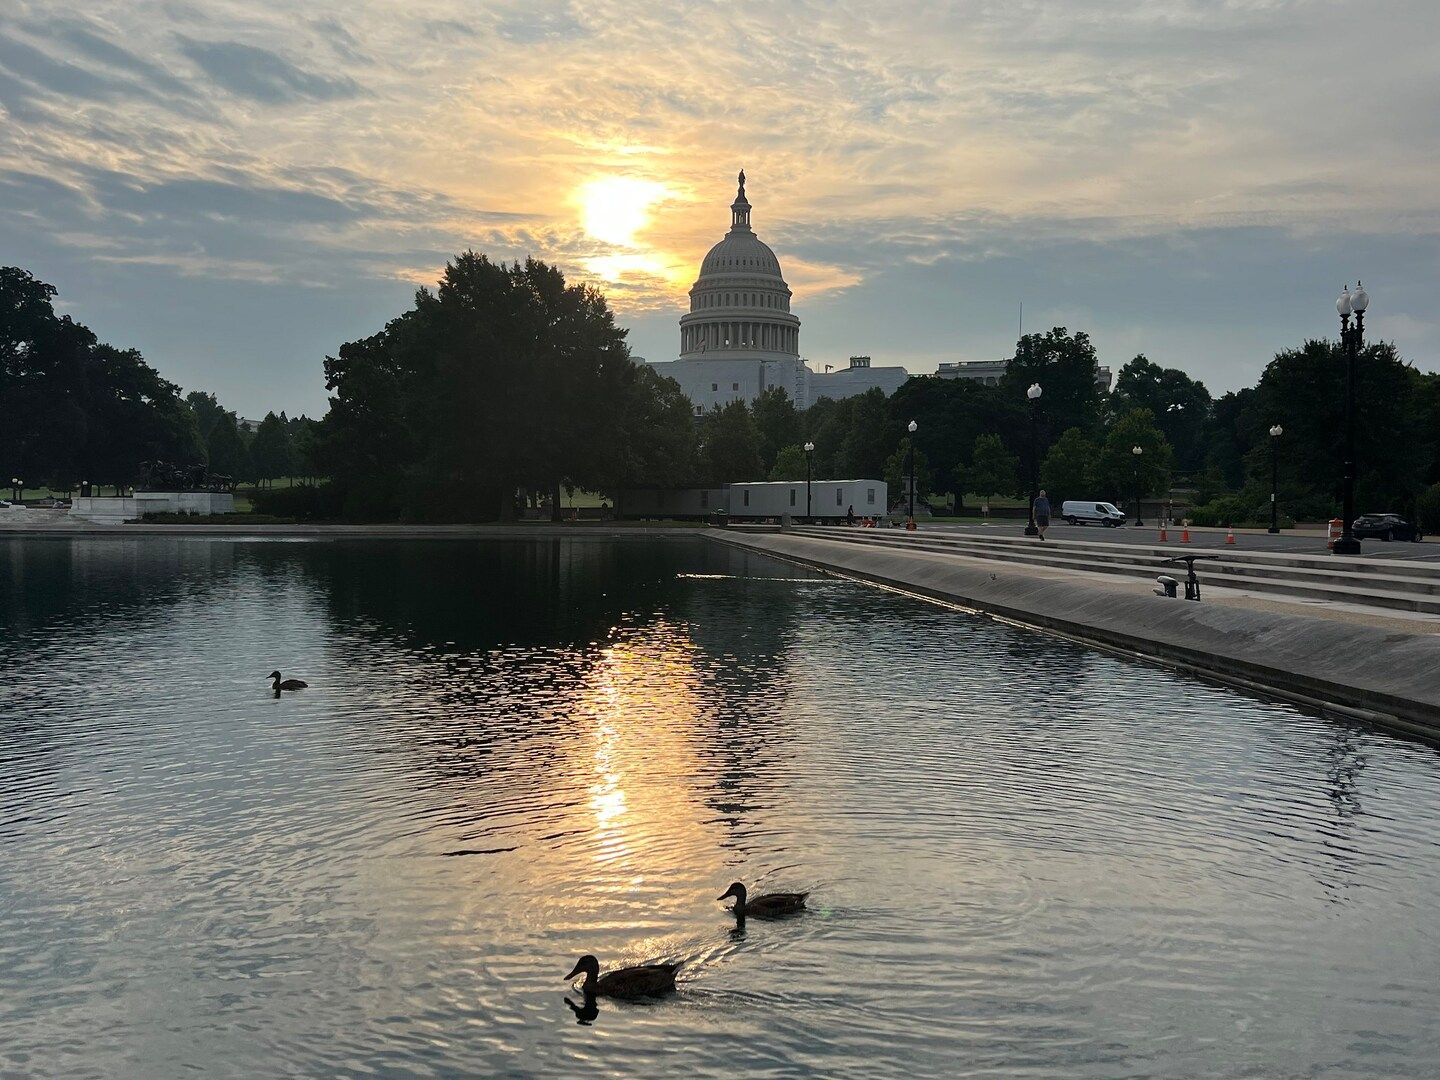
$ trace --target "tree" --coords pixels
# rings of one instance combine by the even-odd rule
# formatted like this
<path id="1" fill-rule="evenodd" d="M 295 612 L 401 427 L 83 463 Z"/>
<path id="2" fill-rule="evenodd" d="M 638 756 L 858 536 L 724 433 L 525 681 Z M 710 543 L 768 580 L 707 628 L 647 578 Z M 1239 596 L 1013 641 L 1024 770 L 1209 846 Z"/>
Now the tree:
<path id="1" fill-rule="evenodd" d="M 560 271 L 534 259 L 507 266 L 468 251 L 449 262 L 436 291 L 418 290 L 413 307 L 372 337 L 343 345 L 324 365 L 332 404 L 322 425 L 317 465 L 349 490 L 354 512 L 378 516 L 394 515 L 407 498 L 419 513 L 432 513 L 446 501 L 441 495 L 462 488 L 488 503 L 501 518 L 512 516 L 517 489 L 550 492 L 558 511 L 561 486 L 603 490 L 650 480 L 650 470 L 670 471 L 662 458 L 668 447 L 688 466 L 688 438 L 679 422 L 679 399 L 672 384 L 631 361 L 624 339 L 600 291 L 586 285 L 568 285 Z"/>
<path id="2" fill-rule="evenodd" d="M 1000 381 L 1000 390 L 1007 400 L 1023 405 L 1028 387 L 1038 382 L 1043 389 L 1042 406 L 1051 429 L 1061 431 L 1074 427 L 1088 433 L 1098 432 L 1102 424 L 1101 397 L 1097 382 L 1098 364 L 1093 346 L 1085 332 L 1069 334 L 1064 327 L 1056 327 L 1046 333 L 1023 336 L 1017 344 L 1017 350 Z"/>
<path id="3" fill-rule="evenodd" d="M 260 481 L 272 481 L 277 478 L 293 476 L 297 470 L 297 458 L 291 437 L 289 424 L 283 412 L 278 416 L 273 412 L 268 412 L 256 429 L 249 448 L 253 470 Z"/>
<path id="4" fill-rule="evenodd" d="M 799 414 L 786 391 L 781 387 L 769 387 L 761 393 L 752 406 L 752 415 L 759 437 L 759 449 L 763 468 L 769 471 L 774 465 L 781 448 L 800 442 L 801 424 Z"/>
<path id="5" fill-rule="evenodd" d="M 1025 431 L 1024 395 L 1017 401 L 1008 401 L 997 387 L 983 385 L 974 381 L 941 379 L 927 376 L 908 379 L 889 399 L 891 430 L 902 433 L 912 418 L 917 422 L 916 442 L 933 464 L 936 489 L 956 495 L 957 506 L 962 505 L 965 486 L 957 469 L 968 459 L 979 435 Z"/>
<path id="6" fill-rule="evenodd" d="M 194 414 L 199 435 L 202 441 L 208 445 L 210 438 L 216 427 L 227 415 L 234 420 L 236 414 L 227 411 L 220 404 L 215 395 L 199 391 L 192 391 L 185 396 L 185 400 Z"/>
<path id="7" fill-rule="evenodd" d="M 1156 418 L 1157 425 L 1175 450 L 1176 467 L 1187 474 L 1202 469 L 1205 464 L 1205 439 L 1212 404 L 1210 394 L 1203 384 L 1177 369 L 1160 367 L 1141 354 L 1125 365 L 1118 374 L 1111 402 L 1112 415 L 1119 416 L 1137 408 L 1148 408 Z"/>
<path id="8" fill-rule="evenodd" d="M 230 477 L 233 482 L 247 476 L 251 471 L 248 451 L 233 415 L 226 413 L 214 425 L 207 443 L 209 468 L 212 473 Z"/>
<path id="9" fill-rule="evenodd" d="M 1106 437 L 1095 472 L 1097 484 L 1114 502 L 1123 505 L 1133 496 L 1145 497 L 1167 490 L 1173 458 L 1173 452 L 1149 409 L 1134 409 L 1116 420 Z M 1139 456 L 1132 452 L 1136 445 L 1143 451 Z"/>
<path id="10" fill-rule="evenodd" d="M 911 465 L 907 446 L 903 445 L 887 457 L 884 467 L 884 476 L 892 505 L 900 505 L 908 510 L 908 483 Z M 917 503 L 928 497 L 932 489 L 932 477 L 925 454 L 917 445 L 915 449 L 914 468 Z"/>
<path id="11" fill-rule="evenodd" d="M 0 472 L 66 489 L 79 479 L 121 485 L 134 481 L 141 461 L 159 458 L 189 464 L 200 452 L 197 436 L 175 387 L 147 365 L 139 353 L 99 343 L 88 328 L 54 312 L 52 300 L 57 290 L 17 267 L 0 267 Z"/>
<path id="12" fill-rule="evenodd" d="M 776 456 L 776 460 L 768 475 L 770 481 L 804 481 L 807 477 L 807 455 L 801 445 L 791 445 L 782 448 Z"/>
<path id="13" fill-rule="evenodd" d="M 1052 446 L 1042 462 L 1040 475 L 1041 483 L 1054 504 L 1058 505 L 1066 499 L 1077 500 L 1094 499 L 1094 476 L 1100 452 L 1078 427 L 1066 430 Z"/>
<path id="14" fill-rule="evenodd" d="M 959 469 L 964 489 L 980 496 L 986 500 L 1000 492 L 1010 493 L 1019 490 L 1018 479 L 1018 459 L 1008 451 L 1000 437 L 994 434 L 984 434 L 976 438 L 969 465 L 961 465 Z"/>
<path id="15" fill-rule="evenodd" d="M 705 415 L 700 433 L 701 447 L 701 467 L 705 480 L 718 484 L 759 481 L 765 474 L 759 452 L 760 438 L 750 411 L 745 402 L 736 400 L 715 408 Z"/>

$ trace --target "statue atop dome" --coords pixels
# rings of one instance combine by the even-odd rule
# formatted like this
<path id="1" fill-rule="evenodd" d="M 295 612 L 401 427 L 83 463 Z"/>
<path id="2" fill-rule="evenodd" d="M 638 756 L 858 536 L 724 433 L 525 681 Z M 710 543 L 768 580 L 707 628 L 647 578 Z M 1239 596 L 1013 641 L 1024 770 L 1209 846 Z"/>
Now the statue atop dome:
<path id="1" fill-rule="evenodd" d="M 739 188 L 738 195 L 738 199 L 745 199 L 745 190 L 744 190 L 746 179 L 743 167 L 738 174 L 738 182 Z"/>
<path id="2" fill-rule="evenodd" d="M 746 198 L 745 189 L 745 174 L 742 168 L 738 175 L 738 190 L 736 198 L 732 205 L 732 231 L 743 231 L 748 232 L 750 228 L 750 217 L 751 205 Z"/>

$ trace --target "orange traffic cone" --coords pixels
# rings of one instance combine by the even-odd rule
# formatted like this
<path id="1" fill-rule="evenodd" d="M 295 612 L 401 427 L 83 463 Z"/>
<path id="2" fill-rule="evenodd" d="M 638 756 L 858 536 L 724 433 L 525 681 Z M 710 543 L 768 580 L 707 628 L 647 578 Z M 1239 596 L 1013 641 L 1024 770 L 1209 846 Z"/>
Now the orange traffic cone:
<path id="1" fill-rule="evenodd" d="M 1227 536 L 1225 542 L 1228 545 L 1235 545 L 1236 541 L 1233 530 L 1233 526 L 1227 526 Z"/>
<path id="2" fill-rule="evenodd" d="M 1166 525 L 1162 522 L 1159 528 L 1158 542 L 1168 542 L 1168 534 Z"/>
<path id="3" fill-rule="evenodd" d="M 1188 523 L 1182 527 L 1182 532 L 1180 540 L 1181 543 L 1190 543 L 1190 537 Z"/>

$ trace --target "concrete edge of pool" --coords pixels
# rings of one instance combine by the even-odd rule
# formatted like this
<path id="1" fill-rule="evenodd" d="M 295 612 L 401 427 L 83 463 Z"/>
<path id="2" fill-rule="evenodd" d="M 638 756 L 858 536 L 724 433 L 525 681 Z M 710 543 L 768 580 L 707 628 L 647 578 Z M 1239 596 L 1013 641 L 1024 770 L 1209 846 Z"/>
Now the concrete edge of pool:
<path id="1" fill-rule="evenodd" d="M 951 603 L 1098 646 L 1178 668 L 1234 686 L 1359 719 L 1396 732 L 1440 742 L 1440 636 L 1402 633 L 1316 618 L 1125 594 L 1104 586 L 1033 577 L 998 565 L 982 566 L 927 554 L 866 547 L 780 533 L 745 534 L 709 529 L 710 539 L 852 578 Z"/>

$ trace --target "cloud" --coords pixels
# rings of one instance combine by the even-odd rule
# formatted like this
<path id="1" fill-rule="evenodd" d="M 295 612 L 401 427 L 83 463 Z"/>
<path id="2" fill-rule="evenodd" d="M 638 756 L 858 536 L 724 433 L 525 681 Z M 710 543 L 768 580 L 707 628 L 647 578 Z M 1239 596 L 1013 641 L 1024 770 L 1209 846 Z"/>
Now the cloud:
<path id="1" fill-rule="evenodd" d="M 292 64 L 277 53 L 260 47 L 234 42 L 207 42 L 180 36 L 181 51 L 201 68 L 215 83 L 234 94 L 267 104 L 309 101 L 322 101 L 356 96 L 361 92 L 359 86 L 348 76 L 329 77 L 310 73 Z"/>
<path id="2" fill-rule="evenodd" d="M 1003 351 L 1015 309 L 1092 312 L 1098 341 L 1162 356 L 1171 341 L 1202 377 L 1234 379 L 1258 356 L 1309 332 L 1312 300 L 1359 274 L 1372 281 L 1401 348 L 1430 365 L 1440 344 L 1409 281 L 1431 281 L 1440 207 L 1432 150 L 1440 136 L 1440 4 L 1392 0 L 1384 18 L 1355 19 L 1352 0 L 1039 0 L 870 3 L 820 0 L 748 8 L 619 0 L 429 0 L 313 0 L 301 17 L 283 0 L 100 0 L 63 10 L 41 0 L 9 0 L 0 28 L 0 250 L 42 273 L 131 301 L 116 325 L 153 336 L 137 280 L 197 297 L 293 287 L 334 297 L 335 322 L 311 325 L 286 305 L 273 328 L 297 341 L 373 330 L 395 312 L 345 305 L 344 297 L 399 298 L 469 245 L 499 258 L 545 257 L 576 277 L 600 276 L 643 353 L 664 357 L 698 260 L 727 228 L 735 170 L 747 167 L 757 232 L 775 249 L 800 298 L 806 350 L 888 354 L 916 367 Z M 671 193 L 629 245 L 604 245 L 584 232 L 573 194 L 602 177 L 662 184 Z M 1238 296 L 1219 317 L 1214 295 Z M 322 395 L 312 368 L 310 410 Z"/>

